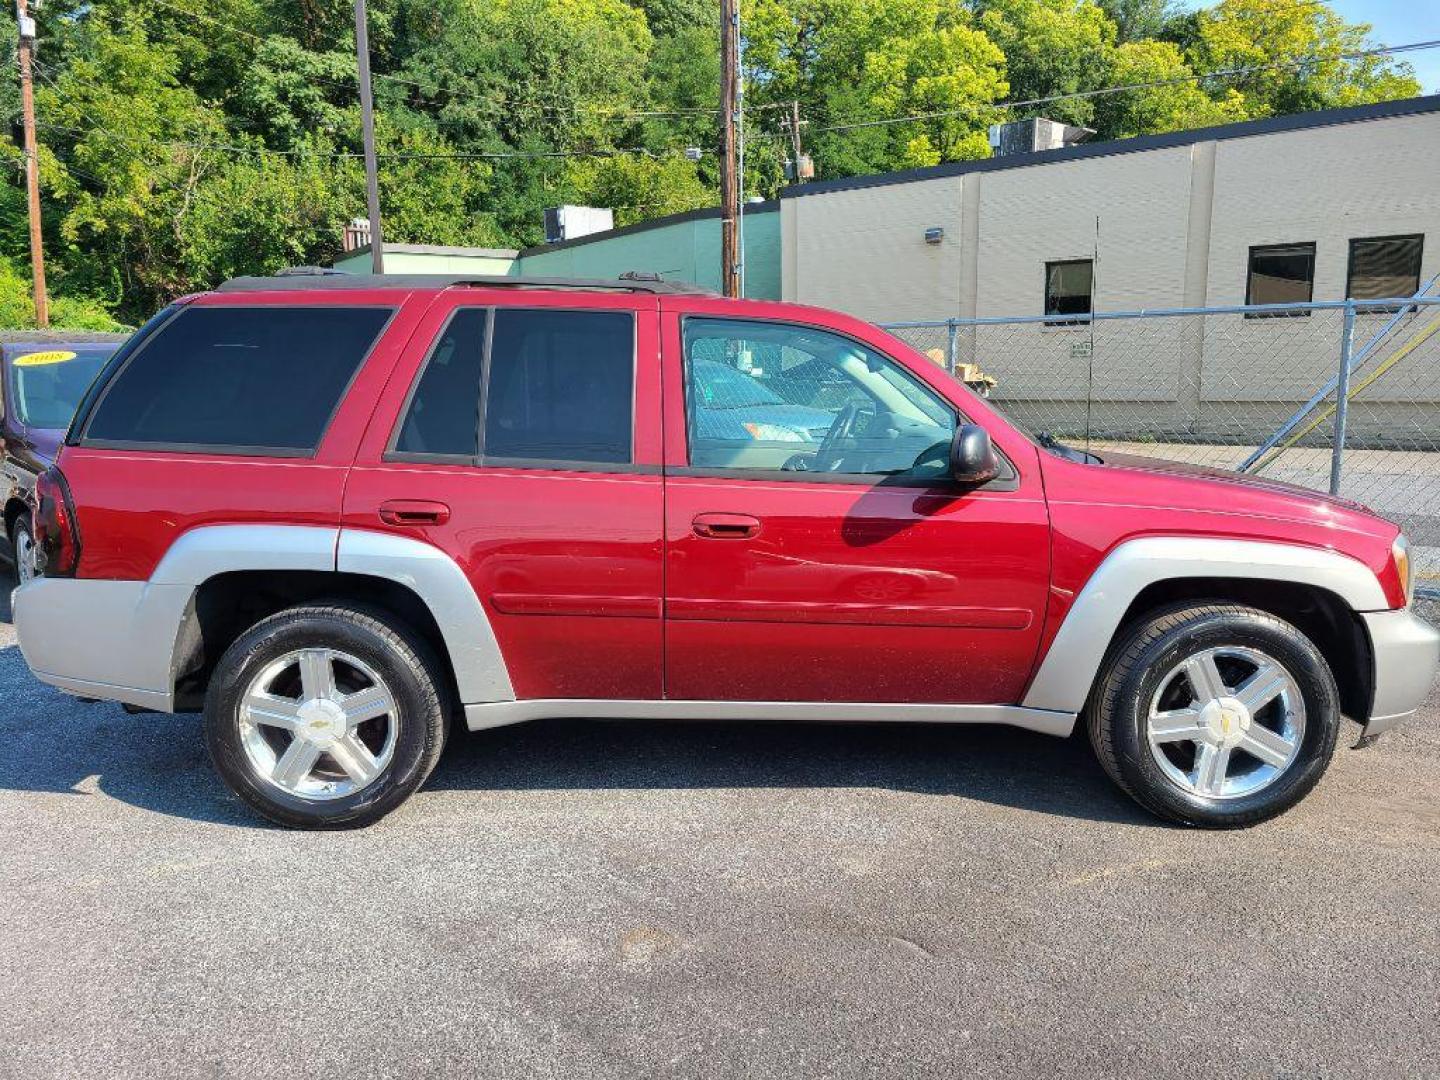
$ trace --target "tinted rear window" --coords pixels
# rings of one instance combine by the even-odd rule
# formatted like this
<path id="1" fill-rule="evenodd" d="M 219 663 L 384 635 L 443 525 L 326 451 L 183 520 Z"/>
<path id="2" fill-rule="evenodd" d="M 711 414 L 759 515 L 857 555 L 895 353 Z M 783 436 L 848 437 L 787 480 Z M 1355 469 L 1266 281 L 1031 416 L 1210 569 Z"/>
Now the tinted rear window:
<path id="1" fill-rule="evenodd" d="M 104 390 L 83 434 L 86 442 L 223 449 L 309 452 L 315 450 L 348 384 L 391 315 L 390 308 L 324 307 L 195 307 L 185 309 L 134 354 Z"/>
<path id="2" fill-rule="evenodd" d="M 488 458 L 610 463 L 628 463 L 631 459 L 634 346 L 634 321 L 629 313 L 507 309 L 496 310 L 490 355 L 483 453 Z"/>
<path id="3" fill-rule="evenodd" d="M 394 447 L 401 453 L 473 457 L 478 454 L 479 396 L 486 326 L 489 315 L 488 309 L 460 309 L 441 333 L 430 353 Z"/>

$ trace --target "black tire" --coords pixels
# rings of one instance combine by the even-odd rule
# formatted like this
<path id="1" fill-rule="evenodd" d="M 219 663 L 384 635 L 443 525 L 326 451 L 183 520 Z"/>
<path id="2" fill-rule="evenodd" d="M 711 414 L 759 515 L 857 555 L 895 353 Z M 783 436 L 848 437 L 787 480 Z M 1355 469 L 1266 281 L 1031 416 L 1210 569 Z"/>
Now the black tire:
<path id="1" fill-rule="evenodd" d="M 34 550 L 33 529 L 30 512 L 26 510 L 19 513 L 12 524 L 9 537 L 11 544 L 17 584 L 23 584 L 34 576 L 33 555 Z M 26 556 L 22 553 L 28 550 L 30 554 L 31 564 L 28 578 L 22 566 L 22 561 Z"/>
<path id="2" fill-rule="evenodd" d="M 1113 649 L 1087 709 L 1089 733 L 1099 761 L 1111 778 L 1143 807 L 1168 820 L 1204 828 L 1241 828 L 1259 823 L 1289 810 L 1317 784 L 1333 756 L 1340 725 L 1339 698 L 1333 674 L 1316 646 L 1294 626 L 1269 613 L 1234 604 L 1190 604 L 1158 612 L 1140 623 Z M 1305 725 L 1292 761 L 1266 786 L 1245 795 L 1210 797 L 1189 790 L 1170 778 L 1152 754 L 1146 728 L 1150 704 L 1169 673 L 1187 658 L 1208 648 L 1251 648 L 1278 662 L 1295 681 L 1305 706 Z"/>
<path id="3" fill-rule="evenodd" d="M 300 829 L 336 829 L 365 827 L 390 813 L 420 787 L 438 762 L 446 738 L 446 697 L 438 663 L 422 638 L 387 613 L 342 604 L 295 607 L 266 618 L 241 635 L 224 653 L 209 682 L 205 702 L 206 741 L 215 767 L 232 791 L 259 813 L 277 824 Z M 241 737 L 239 705 L 246 688 L 267 665 L 291 652 L 306 648 L 337 649 L 362 661 L 384 680 L 396 701 L 394 748 L 388 763 L 376 778 L 346 797 L 322 800 L 305 798 L 281 789 L 258 771 L 245 750 Z"/>

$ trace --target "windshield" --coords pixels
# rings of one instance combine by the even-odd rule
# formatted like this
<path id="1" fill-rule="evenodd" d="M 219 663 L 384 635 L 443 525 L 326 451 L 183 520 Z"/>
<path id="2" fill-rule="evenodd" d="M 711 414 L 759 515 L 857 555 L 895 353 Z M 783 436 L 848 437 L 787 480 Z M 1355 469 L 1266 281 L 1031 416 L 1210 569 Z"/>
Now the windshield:
<path id="1" fill-rule="evenodd" d="M 13 406 L 19 420 L 28 427 L 47 429 L 67 429 L 81 398 L 114 350 L 114 346 L 90 348 L 46 346 L 16 356 L 9 362 Z"/>

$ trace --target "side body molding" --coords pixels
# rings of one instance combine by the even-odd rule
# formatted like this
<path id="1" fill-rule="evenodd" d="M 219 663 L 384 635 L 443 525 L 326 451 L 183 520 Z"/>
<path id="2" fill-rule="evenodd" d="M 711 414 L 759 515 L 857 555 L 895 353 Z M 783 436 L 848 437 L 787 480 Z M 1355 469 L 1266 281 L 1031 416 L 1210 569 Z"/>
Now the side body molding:
<path id="1" fill-rule="evenodd" d="M 450 655 L 462 704 L 515 700 L 515 695 L 493 629 L 474 589 L 457 563 L 440 549 L 415 539 L 368 530 L 344 529 L 340 531 L 335 568 L 339 571 L 390 579 L 416 593 L 433 614 Z"/>
<path id="2" fill-rule="evenodd" d="M 1124 542 L 1107 556 L 1081 591 L 1049 649 L 1024 698 L 1024 707 L 1079 713 L 1085 702 L 1104 656 L 1126 610 L 1144 588 L 1160 581 L 1190 578 L 1270 579 L 1320 587 L 1337 594 L 1356 612 L 1383 610 L 1389 606 L 1376 576 L 1360 562 L 1331 551 L 1269 542 L 1183 537 L 1151 537 Z"/>

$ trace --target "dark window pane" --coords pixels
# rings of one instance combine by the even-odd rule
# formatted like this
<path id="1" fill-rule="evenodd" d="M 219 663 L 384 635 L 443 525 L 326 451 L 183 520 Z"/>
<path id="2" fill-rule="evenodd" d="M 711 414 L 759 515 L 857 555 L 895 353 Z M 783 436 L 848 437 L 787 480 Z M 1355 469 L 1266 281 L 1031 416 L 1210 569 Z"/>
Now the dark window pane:
<path id="1" fill-rule="evenodd" d="M 1088 315 L 1092 309 L 1093 262 L 1089 259 L 1046 263 L 1046 283 L 1045 312 L 1046 316 L 1059 315 Z"/>
<path id="2" fill-rule="evenodd" d="M 634 323 L 629 313 L 501 309 L 496 310 L 486 393 L 484 456 L 558 461 L 629 463 L 633 405 Z"/>
<path id="3" fill-rule="evenodd" d="M 1249 251 L 1246 303 L 1255 305 L 1268 304 L 1305 303 L 1312 299 L 1315 247 L 1313 243 L 1252 247 Z"/>
<path id="4" fill-rule="evenodd" d="M 433 346 L 396 442 L 396 451 L 408 453 L 457 455 L 473 457 L 478 453 L 478 432 L 480 377 L 488 312 L 484 309 L 461 309 L 450 319 Z"/>
<path id="5" fill-rule="evenodd" d="M 1350 241 L 1347 296 L 1357 299 L 1383 299 L 1409 297 L 1419 290 L 1423 238 L 1419 235 L 1356 239 Z"/>
<path id="6" fill-rule="evenodd" d="M 346 387 L 391 314 L 389 309 L 342 307 L 197 307 L 184 310 L 162 329 L 112 379 L 86 427 L 85 439 L 166 446 L 309 451 L 315 449 Z"/>

